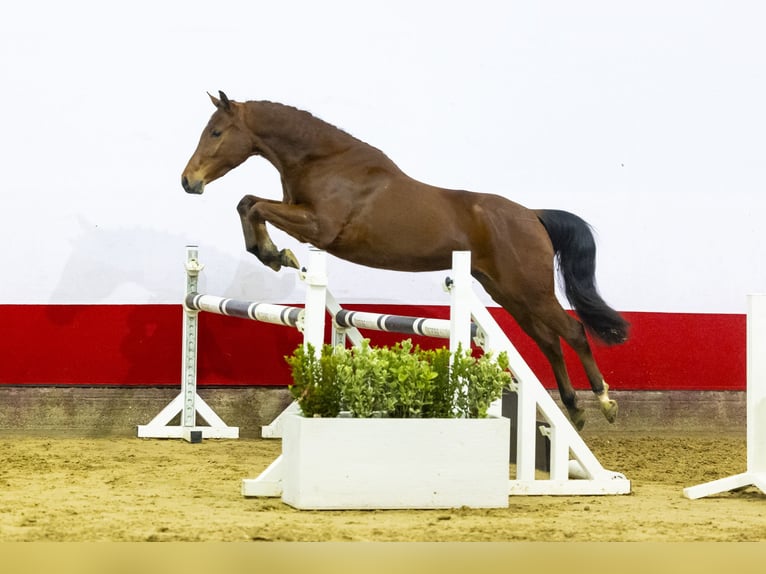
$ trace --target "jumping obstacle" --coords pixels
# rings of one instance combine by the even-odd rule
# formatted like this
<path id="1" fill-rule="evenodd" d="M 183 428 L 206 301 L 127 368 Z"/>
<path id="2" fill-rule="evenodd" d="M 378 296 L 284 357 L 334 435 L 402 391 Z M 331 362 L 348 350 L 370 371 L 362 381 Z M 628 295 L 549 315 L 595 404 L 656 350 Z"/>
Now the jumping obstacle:
<path id="1" fill-rule="evenodd" d="M 346 311 L 339 306 L 327 289 L 324 295 L 324 307 L 334 319 L 334 343 L 342 343 L 347 335 L 354 345 L 363 340 L 358 328 L 422 334 L 450 339 L 450 350 L 455 351 L 460 346 L 468 348 L 472 340 L 486 351 L 507 352 L 518 395 L 516 419 L 517 433 L 517 455 L 516 478 L 509 480 L 508 495 L 614 495 L 630 493 L 630 481 L 622 474 L 604 469 L 474 292 L 471 283 L 469 252 L 455 252 L 453 256 L 453 275 L 445 282 L 451 298 L 449 320 L 416 318 Z M 281 455 L 256 478 L 242 480 L 243 496 L 281 496 L 284 470 Z M 535 475 L 535 453 L 538 411 L 548 425 L 546 431 L 550 439 L 550 475 L 548 479 L 537 479 Z M 281 424 L 284 418 L 300 412 L 294 402 L 264 430 L 263 436 L 281 437 Z M 501 417 L 502 401 L 498 399 L 489 409 L 491 415 Z M 320 305 L 322 297 L 317 292 L 312 300 L 306 303 L 307 318 L 310 305 Z M 316 317 L 321 314 L 317 310 L 310 315 Z M 317 282 L 327 285 L 326 280 Z"/>
<path id="2" fill-rule="evenodd" d="M 224 438 L 235 439 L 239 437 L 239 428 L 227 425 L 197 393 L 198 319 L 199 312 L 206 312 L 286 326 L 295 328 L 304 333 L 304 342 L 311 342 L 317 350 L 321 349 L 324 337 L 324 313 L 326 284 L 324 268 L 324 257 L 312 257 L 313 273 L 302 270 L 301 278 L 307 285 L 307 309 L 303 308 L 240 300 L 198 293 L 198 276 L 204 266 L 198 261 L 198 246 L 191 245 L 186 247 L 186 285 L 183 309 L 182 385 L 181 392 L 157 415 L 147 425 L 138 425 L 138 438 L 182 438 L 190 442 L 198 442 L 205 438 Z M 170 423 L 180 415 L 180 424 L 176 425 Z M 206 425 L 197 425 L 198 416 L 205 421 Z"/>
<path id="3" fill-rule="evenodd" d="M 746 462 L 746 472 L 683 489 L 684 496 L 690 499 L 696 499 L 751 486 L 757 487 L 762 493 L 766 494 L 766 294 L 753 294 L 748 296 L 747 329 L 747 337 L 746 432 L 747 447 Z"/>

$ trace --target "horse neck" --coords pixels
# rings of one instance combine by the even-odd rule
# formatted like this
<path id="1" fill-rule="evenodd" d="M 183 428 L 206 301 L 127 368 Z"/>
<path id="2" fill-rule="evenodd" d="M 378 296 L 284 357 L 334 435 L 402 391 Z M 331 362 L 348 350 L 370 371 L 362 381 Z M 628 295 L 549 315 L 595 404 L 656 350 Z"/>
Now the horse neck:
<path id="1" fill-rule="evenodd" d="M 349 147 L 352 137 L 306 112 L 285 105 L 269 102 L 247 102 L 244 108 L 244 120 L 255 136 L 257 152 L 271 162 L 283 175 L 288 170 L 302 164 L 309 158 L 315 158 L 333 154 Z"/>

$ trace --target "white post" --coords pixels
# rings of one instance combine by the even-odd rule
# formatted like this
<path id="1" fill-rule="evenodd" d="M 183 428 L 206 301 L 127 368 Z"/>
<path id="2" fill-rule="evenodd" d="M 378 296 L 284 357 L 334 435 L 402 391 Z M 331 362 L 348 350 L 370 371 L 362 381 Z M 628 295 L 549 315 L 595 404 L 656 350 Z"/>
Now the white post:
<path id="1" fill-rule="evenodd" d="M 451 296 L 450 325 L 450 352 L 455 353 L 461 345 L 464 351 L 471 348 L 471 296 L 472 291 L 471 282 L 471 251 L 466 251 L 453 252 L 452 261 L 452 274 L 451 283 L 449 287 Z"/>
<path id="2" fill-rule="evenodd" d="M 315 348 L 315 352 L 319 357 L 324 341 L 324 334 L 327 293 L 326 252 L 311 247 L 310 258 L 308 269 L 304 268 L 302 272 L 303 278 L 307 286 L 304 320 L 302 330 L 304 337 L 304 345 L 309 343 Z"/>
<path id="3" fill-rule="evenodd" d="M 451 353 L 450 365 L 452 368 L 455 358 L 455 353 L 461 348 L 463 353 L 471 350 L 471 296 L 472 292 L 471 279 L 471 251 L 460 251 L 452 253 L 452 277 L 447 279 L 446 285 L 450 293 L 450 332 L 449 349 Z M 456 398 L 460 392 L 467 393 L 467 382 L 463 381 L 461 390 L 456 391 Z"/>
<path id="4" fill-rule="evenodd" d="M 181 422 L 183 429 L 196 426 L 196 408 L 195 404 L 197 376 L 197 357 L 198 311 L 191 309 L 184 303 L 183 308 L 184 312 L 182 354 L 182 388 L 183 404 Z M 198 247 L 194 245 L 187 245 L 185 266 L 186 274 L 186 284 L 184 301 L 189 294 L 198 293 L 198 274 L 204 266 L 198 261 Z"/>
<path id="5" fill-rule="evenodd" d="M 747 364 L 746 403 L 747 470 L 743 473 L 683 489 L 684 496 L 690 499 L 697 499 L 753 485 L 766 494 L 766 294 L 750 294 L 748 298 L 747 331 Z"/>
<path id="6" fill-rule="evenodd" d="M 766 295 L 748 295 L 747 340 L 747 447 L 747 468 L 749 473 L 763 473 L 766 478 Z"/>

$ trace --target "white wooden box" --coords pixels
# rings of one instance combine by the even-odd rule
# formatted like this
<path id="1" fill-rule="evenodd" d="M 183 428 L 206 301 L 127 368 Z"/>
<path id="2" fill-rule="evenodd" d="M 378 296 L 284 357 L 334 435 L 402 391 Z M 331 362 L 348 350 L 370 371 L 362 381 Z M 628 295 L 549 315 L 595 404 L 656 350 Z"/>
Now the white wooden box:
<path id="1" fill-rule="evenodd" d="M 456 507 L 499 508 L 508 506 L 510 420 L 505 418 L 464 419 L 309 418 L 291 414 L 285 421 L 283 437 L 282 501 L 298 509 L 341 509 L 452 508 Z"/>

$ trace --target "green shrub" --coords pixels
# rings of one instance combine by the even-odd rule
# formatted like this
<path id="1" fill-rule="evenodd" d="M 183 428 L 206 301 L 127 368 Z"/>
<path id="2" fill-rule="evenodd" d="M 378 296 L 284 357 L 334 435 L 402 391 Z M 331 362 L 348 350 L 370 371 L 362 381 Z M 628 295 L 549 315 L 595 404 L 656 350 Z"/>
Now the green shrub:
<path id="1" fill-rule="evenodd" d="M 341 388 L 337 381 L 337 375 L 339 358 L 332 347 L 326 345 L 322 348 L 320 357 L 316 356 L 314 348 L 310 344 L 306 347 L 300 345 L 295 351 L 292 356 L 286 357 L 292 373 L 293 383 L 290 388 L 293 397 L 299 404 L 304 415 L 310 417 L 316 416 L 329 417 L 336 417 L 340 411 L 340 392 Z"/>
<path id="2" fill-rule="evenodd" d="M 340 346 L 323 345 L 318 358 L 312 345 L 301 345 L 286 359 L 291 369 L 293 383 L 289 389 L 305 416 L 335 417 L 343 410 L 355 417 L 388 416 L 400 418 L 423 417 L 443 418 L 456 417 L 484 418 L 490 404 L 501 397 L 503 388 L 510 387 L 512 377 L 508 369 L 507 355 L 501 352 L 495 361 L 489 352 L 475 359 L 470 349 L 463 351 L 461 347 L 453 356 L 448 349 L 423 350 L 408 339 L 389 347 L 372 347 L 366 338 L 361 346 L 348 349 Z"/>

